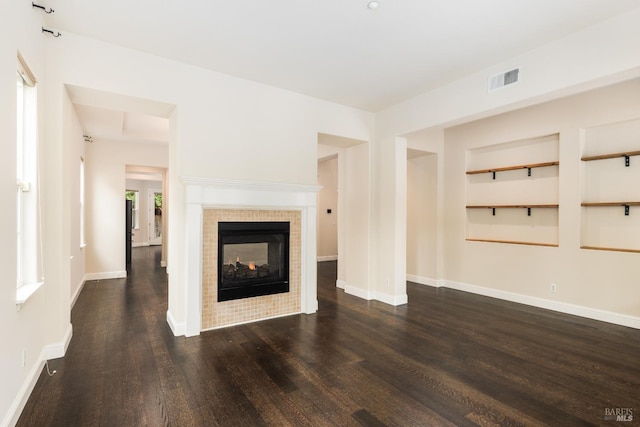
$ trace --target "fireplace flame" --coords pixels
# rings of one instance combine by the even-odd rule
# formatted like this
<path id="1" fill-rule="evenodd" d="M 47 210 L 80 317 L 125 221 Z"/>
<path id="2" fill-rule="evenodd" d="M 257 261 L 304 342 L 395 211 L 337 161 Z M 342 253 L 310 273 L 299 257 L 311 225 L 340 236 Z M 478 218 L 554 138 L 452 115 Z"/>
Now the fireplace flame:
<path id="1" fill-rule="evenodd" d="M 251 270 L 255 270 L 256 268 L 255 264 L 253 263 L 255 262 L 250 262 L 249 265 L 249 269 Z"/>

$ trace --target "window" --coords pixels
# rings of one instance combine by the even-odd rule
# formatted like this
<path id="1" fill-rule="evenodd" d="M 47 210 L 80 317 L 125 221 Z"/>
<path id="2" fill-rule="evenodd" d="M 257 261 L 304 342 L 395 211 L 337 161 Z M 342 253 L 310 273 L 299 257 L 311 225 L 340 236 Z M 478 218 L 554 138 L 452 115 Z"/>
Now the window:
<path id="1" fill-rule="evenodd" d="M 17 184 L 16 205 L 17 238 L 16 242 L 17 266 L 17 303 L 21 304 L 41 286 L 44 280 L 42 276 L 41 235 L 40 228 L 37 141 L 37 103 L 36 80 L 21 56 L 18 55 L 16 96 L 17 101 L 16 144 L 16 180 Z"/>
<path id="2" fill-rule="evenodd" d="M 85 213 L 85 167 L 84 158 L 80 157 L 79 185 L 80 215 L 80 246 L 81 248 L 86 246 Z"/>
<path id="3" fill-rule="evenodd" d="M 126 190 L 125 198 L 132 201 L 132 228 L 139 229 L 139 190 Z"/>

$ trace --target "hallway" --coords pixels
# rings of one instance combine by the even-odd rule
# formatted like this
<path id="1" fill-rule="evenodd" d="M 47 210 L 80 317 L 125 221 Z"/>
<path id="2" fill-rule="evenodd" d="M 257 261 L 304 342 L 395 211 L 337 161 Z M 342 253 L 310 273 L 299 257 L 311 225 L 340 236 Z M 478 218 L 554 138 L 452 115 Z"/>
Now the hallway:
<path id="1" fill-rule="evenodd" d="M 399 308 L 358 299 L 335 288 L 336 262 L 321 262 L 318 267 L 319 312 L 313 315 L 296 315 L 207 332 L 193 338 L 174 337 L 166 323 L 167 275 L 159 265 L 160 247 L 134 248 L 130 278 L 87 282 L 72 312 L 74 335 L 65 358 L 49 362 L 58 372 L 50 378 L 44 370 L 23 412 L 18 426 L 267 426 L 363 425 L 367 426 L 504 425 L 603 425 L 606 408 L 633 408 L 640 412 L 640 364 L 640 331 L 446 289 L 408 284 L 410 304 Z"/>

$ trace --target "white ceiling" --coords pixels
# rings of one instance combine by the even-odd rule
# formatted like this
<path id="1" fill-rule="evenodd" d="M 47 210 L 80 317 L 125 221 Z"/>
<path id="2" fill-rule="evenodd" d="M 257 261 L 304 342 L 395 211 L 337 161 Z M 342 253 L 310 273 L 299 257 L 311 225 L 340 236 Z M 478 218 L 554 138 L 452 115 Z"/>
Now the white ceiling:
<path id="1" fill-rule="evenodd" d="M 380 7 L 373 12 L 367 8 L 367 0 L 271 0 L 192 0 L 188 1 L 168 0 L 41 0 L 56 11 L 46 17 L 48 25 L 62 32 L 69 31 L 217 71 L 370 111 L 376 111 L 581 29 L 640 6 L 639 0 L 380 0 Z"/>
<path id="2" fill-rule="evenodd" d="M 67 84 L 66 89 L 84 133 L 94 141 L 106 141 L 168 144 L 169 138 L 169 117 L 175 106 L 168 104 L 90 89 Z"/>

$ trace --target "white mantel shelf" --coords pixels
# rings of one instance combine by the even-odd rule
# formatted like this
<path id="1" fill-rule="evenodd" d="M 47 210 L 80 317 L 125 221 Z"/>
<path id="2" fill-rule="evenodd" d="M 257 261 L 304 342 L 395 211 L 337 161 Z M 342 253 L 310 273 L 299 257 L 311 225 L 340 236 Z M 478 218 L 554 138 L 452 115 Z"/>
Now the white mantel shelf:
<path id="1" fill-rule="evenodd" d="M 185 330 L 185 336 L 194 336 L 200 334 L 202 327 L 202 212 L 206 208 L 286 210 L 297 210 L 301 212 L 302 226 L 301 291 L 301 309 L 303 313 L 311 314 L 316 312 L 318 307 L 317 298 L 316 236 L 317 196 L 320 186 L 288 183 L 246 181 L 185 176 L 180 179 L 185 186 L 186 218 L 185 236 L 186 240 L 187 312 Z"/>

